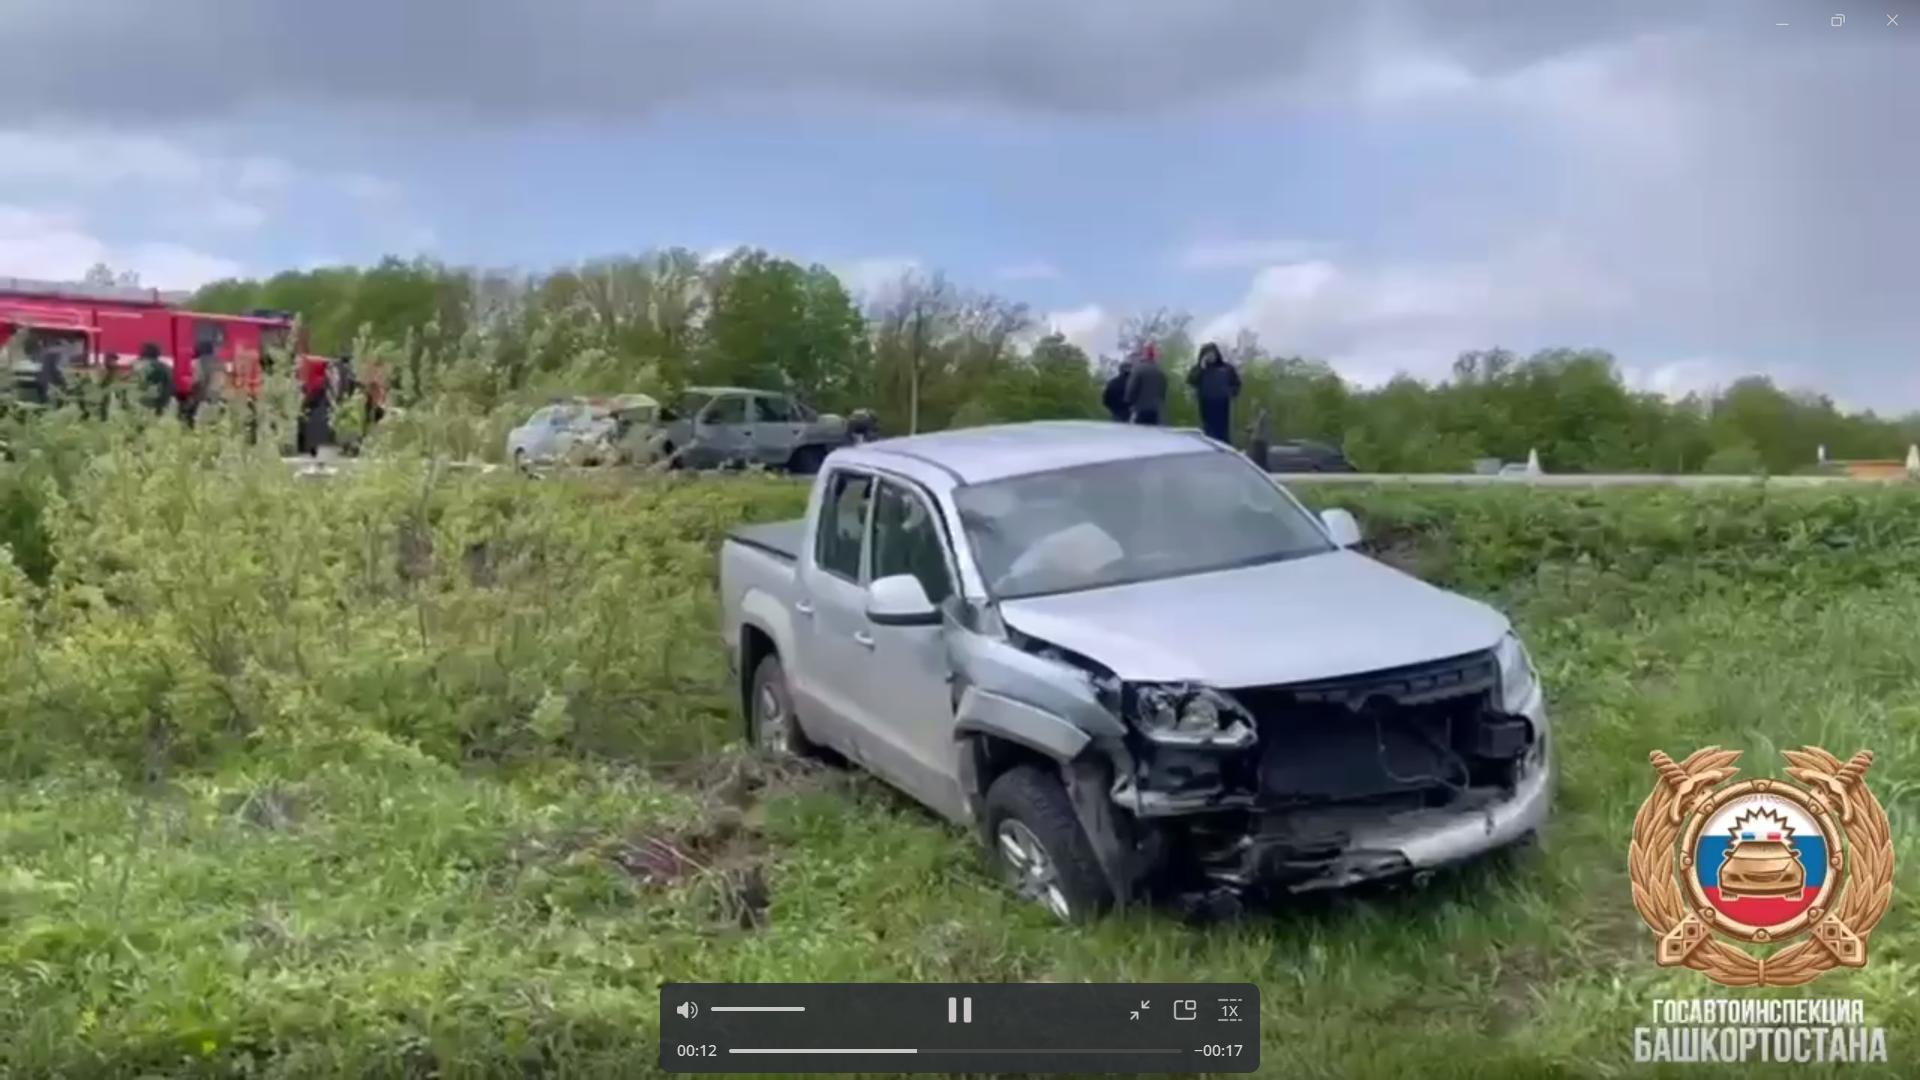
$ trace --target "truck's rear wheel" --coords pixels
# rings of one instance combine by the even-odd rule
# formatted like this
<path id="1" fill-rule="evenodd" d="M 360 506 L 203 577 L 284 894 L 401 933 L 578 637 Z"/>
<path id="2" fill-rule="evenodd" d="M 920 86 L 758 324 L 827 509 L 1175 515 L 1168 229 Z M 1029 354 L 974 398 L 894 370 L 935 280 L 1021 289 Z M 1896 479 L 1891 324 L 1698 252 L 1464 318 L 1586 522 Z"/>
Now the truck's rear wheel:
<path id="1" fill-rule="evenodd" d="M 806 736 L 795 715 L 782 663 L 777 655 L 768 655 L 761 660 L 754 672 L 747 708 L 747 734 L 750 742 L 759 749 L 797 757 L 812 757 L 818 749 Z"/>
<path id="2" fill-rule="evenodd" d="M 1097 917 L 1113 906 L 1114 896 L 1060 779 L 1037 767 L 1024 765 L 1008 770 L 994 781 L 986 796 L 985 821 L 992 859 L 1019 895 L 1039 904 L 1063 922 L 1083 922 Z"/>

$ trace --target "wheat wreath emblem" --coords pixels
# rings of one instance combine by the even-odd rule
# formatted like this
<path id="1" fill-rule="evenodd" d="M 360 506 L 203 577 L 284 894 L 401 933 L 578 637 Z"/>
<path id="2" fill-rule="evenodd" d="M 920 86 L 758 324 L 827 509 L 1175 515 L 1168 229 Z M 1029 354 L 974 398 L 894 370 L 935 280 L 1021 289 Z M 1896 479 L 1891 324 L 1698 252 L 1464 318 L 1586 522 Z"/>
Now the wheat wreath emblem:
<path id="1" fill-rule="evenodd" d="M 1634 906 L 1658 939 L 1655 959 L 1663 967 L 1686 966 L 1726 986 L 1793 986 L 1805 984 L 1836 967 L 1864 967 L 1869 934 L 1891 905 L 1894 854 L 1888 816 L 1863 779 L 1874 757 L 1864 749 L 1844 763 L 1821 748 L 1809 747 L 1781 753 L 1791 766 L 1785 771 L 1804 787 L 1759 778 L 1719 788 L 1740 770 L 1733 767 L 1741 753 L 1708 746 L 1678 763 L 1657 749 L 1649 755 L 1659 781 L 1636 815 L 1628 856 Z M 1682 836 L 1695 837 L 1713 810 L 1735 799 L 1756 794 L 1776 796 L 1802 806 L 1828 838 L 1829 882 L 1814 905 L 1788 925 L 1774 928 L 1734 927 L 1720 912 L 1680 885 L 1682 873 L 1692 876 L 1692 846 L 1676 850 Z M 1725 941 L 1727 934 L 1763 946 L 1798 937 L 1791 945 L 1762 956 Z"/>

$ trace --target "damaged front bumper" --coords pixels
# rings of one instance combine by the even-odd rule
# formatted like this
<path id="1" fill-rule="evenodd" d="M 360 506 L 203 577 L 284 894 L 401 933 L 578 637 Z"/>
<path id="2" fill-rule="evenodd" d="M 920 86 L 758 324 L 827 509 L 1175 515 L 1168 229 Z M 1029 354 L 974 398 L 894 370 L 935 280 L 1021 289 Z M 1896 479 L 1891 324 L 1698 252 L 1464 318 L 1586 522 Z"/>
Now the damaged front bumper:
<path id="1" fill-rule="evenodd" d="M 1483 676 L 1490 657 L 1465 657 L 1427 667 L 1421 678 L 1438 669 L 1456 680 L 1451 688 L 1387 702 L 1379 679 L 1356 690 L 1370 704 L 1339 707 L 1293 687 L 1252 694 L 1261 727 L 1260 749 L 1243 753 L 1181 753 L 1151 746 L 1112 786 L 1112 798 L 1153 841 L 1154 879 L 1181 899 L 1238 902 L 1262 896 L 1312 892 L 1425 874 L 1527 840 L 1542 830 L 1550 814 L 1554 776 L 1550 732 L 1542 692 L 1536 683 L 1521 701 L 1505 701 Z M 1415 775 L 1420 740 L 1396 734 L 1420 725 L 1448 731 L 1449 747 L 1436 744 L 1432 761 L 1451 760 L 1463 770 L 1443 783 L 1422 786 Z M 1370 773 L 1348 744 L 1315 744 L 1314 735 L 1357 724 L 1378 750 Z"/>

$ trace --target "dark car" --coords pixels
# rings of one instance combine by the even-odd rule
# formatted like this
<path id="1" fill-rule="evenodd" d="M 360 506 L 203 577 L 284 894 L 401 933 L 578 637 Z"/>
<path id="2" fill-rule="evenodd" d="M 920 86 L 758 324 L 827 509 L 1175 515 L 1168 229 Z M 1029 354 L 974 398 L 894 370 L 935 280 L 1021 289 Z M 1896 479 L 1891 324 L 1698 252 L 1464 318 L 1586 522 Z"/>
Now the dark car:
<path id="1" fill-rule="evenodd" d="M 1269 450 L 1266 465 L 1269 472 L 1281 474 L 1326 473 L 1354 473 L 1358 471 L 1340 449 L 1326 444 L 1307 440 L 1286 440 L 1274 443 Z"/>

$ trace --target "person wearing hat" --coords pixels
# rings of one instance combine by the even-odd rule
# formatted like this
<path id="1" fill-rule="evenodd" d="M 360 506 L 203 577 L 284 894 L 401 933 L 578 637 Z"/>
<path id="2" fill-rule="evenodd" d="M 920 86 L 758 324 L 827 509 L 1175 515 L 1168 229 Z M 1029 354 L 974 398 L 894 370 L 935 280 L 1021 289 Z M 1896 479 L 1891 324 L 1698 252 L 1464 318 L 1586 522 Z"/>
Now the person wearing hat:
<path id="1" fill-rule="evenodd" d="M 1225 360 L 1220 347 L 1209 341 L 1200 348 L 1197 362 L 1187 375 L 1187 383 L 1194 392 L 1203 431 L 1207 437 L 1230 444 L 1232 437 L 1231 415 L 1233 402 L 1241 393 L 1241 380 L 1236 367 Z"/>

